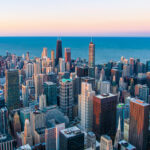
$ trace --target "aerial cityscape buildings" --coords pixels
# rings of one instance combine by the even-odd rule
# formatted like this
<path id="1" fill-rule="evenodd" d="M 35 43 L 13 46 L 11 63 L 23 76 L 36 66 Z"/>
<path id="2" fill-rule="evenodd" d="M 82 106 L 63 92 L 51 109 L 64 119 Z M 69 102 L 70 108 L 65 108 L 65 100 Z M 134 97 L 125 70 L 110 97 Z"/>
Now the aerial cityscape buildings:
<path id="1" fill-rule="evenodd" d="M 55 50 L 50 50 L 45 47 L 42 52 L 41 57 L 33 57 L 27 52 L 25 57 L 9 53 L 4 56 L 0 56 L 0 131 L 0 150 L 85 150 L 150 150 L 150 120 L 149 116 L 150 102 L 150 63 L 149 59 L 145 64 L 138 59 L 131 58 L 127 59 L 122 56 L 120 61 L 110 61 L 105 64 L 96 64 L 95 59 L 96 51 L 94 41 L 91 41 L 89 45 L 89 61 L 81 58 L 74 59 L 71 48 L 64 48 L 64 58 L 62 54 L 63 41 L 58 38 L 56 46 L 56 57 Z"/>

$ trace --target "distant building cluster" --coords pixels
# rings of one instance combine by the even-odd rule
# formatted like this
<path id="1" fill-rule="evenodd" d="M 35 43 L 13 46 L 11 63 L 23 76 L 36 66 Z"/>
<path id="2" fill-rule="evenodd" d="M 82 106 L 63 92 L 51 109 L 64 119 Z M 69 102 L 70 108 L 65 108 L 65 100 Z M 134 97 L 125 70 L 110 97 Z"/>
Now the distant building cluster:
<path id="1" fill-rule="evenodd" d="M 58 38 L 56 46 L 56 57 L 54 49 L 50 51 L 44 47 L 40 57 L 31 58 L 29 52 L 22 56 L 17 56 L 8 52 L 7 51 L 6 56 L 0 56 L 0 150 L 146 150 L 150 149 L 150 119 L 149 115 L 150 105 L 150 61 L 143 63 L 138 59 L 130 58 L 129 60 L 121 56 L 120 62 L 111 61 L 105 64 L 95 64 L 95 44 L 91 41 L 89 44 L 89 61 L 81 58 L 72 59 L 71 48 L 65 48 L 63 58 L 62 45 L 62 40 Z"/>

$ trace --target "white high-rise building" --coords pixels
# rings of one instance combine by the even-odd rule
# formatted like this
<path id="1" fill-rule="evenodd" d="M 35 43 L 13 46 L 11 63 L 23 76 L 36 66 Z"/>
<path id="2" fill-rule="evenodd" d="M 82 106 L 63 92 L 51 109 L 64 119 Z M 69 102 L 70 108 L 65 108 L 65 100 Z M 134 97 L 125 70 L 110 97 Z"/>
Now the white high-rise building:
<path id="1" fill-rule="evenodd" d="M 86 82 L 82 82 L 81 93 L 81 95 L 79 97 L 80 100 L 78 101 L 80 101 L 79 110 L 81 113 L 80 112 L 81 116 L 81 126 L 86 132 L 87 130 L 87 132 L 92 130 L 93 116 L 93 96 L 95 95 L 95 91 L 92 90 L 92 88 L 91 84 Z"/>
<path id="2" fill-rule="evenodd" d="M 34 67 L 33 63 L 30 62 L 26 64 L 26 71 L 25 69 L 26 74 L 26 78 L 28 78 L 32 77 L 32 76 L 34 72 Z"/>
<path id="3" fill-rule="evenodd" d="M 22 96 L 23 102 L 23 106 L 26 107 L 28 106 L 29 93 L 29 89 L 28 86 L 24 85 L 22 85 Z"/>
<path id="4" fill-rule="evenodd" d="M 24 132 L 24 136 L 23 139 L 24 137 L 23 142 L 24 146 L 25 144 L 29 144 L 31 147 L 33 145 L 33 141 L 32 136 L 30 123 L 28 119 L 25 120 Z"/>
<path id="5" fill-rule="evenodd" d="M 52 150 L 50 149 L 55 150 L 59 150 L 60 149 L 59 146 L 59 141 L 60 131 L 64 129 L 65 129 L 65 124 L 63 123 L 61 124 L 54 125 L 56 126 L 51 128 L 46 128 L 45 131 L 45 140 L 46 150 Z"/>
<path id="6" fill-rule="evenodd" d="M 43 48 L 42 57 L 42 58 L 46 58 L 47 56 L 47 48 Z"/>
<path id="7" fill-rule="evenodd" d="M 65 60 L 63 58 L 59 58 L 59 66 L 60 72 L 65 72 Z"/>
<path id="8" fill-rule="evenodd" d="M 44 94 L 40 95 L 39 100 L 39 108 L 42 109 L 45 107 L 46 107 L 46 95 L 42 95 Z"/>
<path id="9" fill-rule="evenodd" d="M 100 150 L 113 150 L 112 141 L 110 137 L 106 135 L 102 135 L 104 136 L 101 136 L 100 143 Z"/>
<path id="10" fill-rule="evenodd" d="M 108 81 L 102 81 L 100 85 L 100 94 L 110 93 L 110 82 Z"/>
<path id="11" fill-rule="evenodd" d="M 34 63 L 34 75 L 36 75 L 41 73 L 41 64 L 39 62 L 35 62 L 37 63 Z"/>

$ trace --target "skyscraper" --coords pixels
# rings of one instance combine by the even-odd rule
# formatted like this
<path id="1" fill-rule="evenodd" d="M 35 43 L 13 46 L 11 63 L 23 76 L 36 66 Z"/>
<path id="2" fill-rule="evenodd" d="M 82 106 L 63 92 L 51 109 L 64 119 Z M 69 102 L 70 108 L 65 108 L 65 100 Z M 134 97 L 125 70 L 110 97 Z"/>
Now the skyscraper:
<path id="1" fill-rule="evenodd" d="M 44 78 L 44 74 L 39 74 L 34 76 L 35 92 L 35 99 L 37 100 L 39 96 L 43 93 L 43 86 Z"/>
<path id="2" fill-rule="evenodd" d="M 76 73 L 78 77 L 84 77 L 88 76 L 88 66 L 76 66 Z"/>
<path id="3" fill-rule="evenodd" d="M 60 131 L 60 150 L 84 150 L 84 133 L 82 133 L 80 129 L 75 126 L 73 126 L 73 127 L 65 129 Z"/>
<path id="4" fill-rule="evenodd" d="M 8 111 L 6 107 L 4 107 L 0 109 L 0 132 L 3 134 L 7 134 L 8 132 Z"/>
<path id="5" fill-rule="evenodd" d="M 134 58 L 130 58 L 129 64 L 130 68 L 130 75 L 133 75 L 134 73 L 134 65 L 135 63 Z"/>
<path id="6" fill-rule="evenodd" d="M 93 96 L 95 95 L 95 91 L 92 90 L 92 88 L 91 84 L 84 82 L 82 82 L 81 95 L 79 97 L 80 108 L 78 107 L 81 112 L 81 125 L 85 132 L 86 131 L 92 131 L 93 115 Z"/>
<path id="7" fill-rule="evenodd" d="M 27 144 L 29 144 L 31 147 L 33 144 L 32 134 L 31 130 L 30 123 L 28 119 L 25 120 L 24 133 L 24 137 L 22 138 L 24 138 L 23 142 L 24 140 L 24 145 Z"/>
<path id="8" fill-rule="evenodd" d="M 53 70 L 55 67 L 55 59 L 54 50 L 51 50 L 51 58 Z"/>
<path id="9" fill-rule="evenodd" d="M 110 93 L 110 82 L 108 81 L 102 81 L 100 85 L 100 94 Z"/>
<path id="10" fill-rule="evenodd" d="M 60 58 L 62 58 L 62 42 L 59 38 L 59 40 L 57 40 L 56 53 L 56 65 L 58 65 L 59 59 Z"/>
<path id="11" fill-rule="evenodd" d="M 53 127 L 49 128 L 46 128 L 45 131 L 45 138 L 46 150 L 52 150 L 50 149 L 55 150 L 60 150 L 59 146 L 59 142 L 60 132 L 61 130 L 65 129 L 65 124 L 63 123 L 59 124 L 58 124 Z"/>
<path id="12" fill-rule="evenodd" d="M 26 107 L 28 106 L 29 94 L 29 90 L 28 86 L 22 84 L 22 94 L 23 106 Z"/>
<path id="13" fill-rule="evenodd" d="M 34 75 L 36 75 L 41 73 L 41 64 L 39 62 L 35 62 L 37 63 L 34 63 Z"/>
<path id="14" fill-rule="evenodd" d="M 51 105 L 56 105 L 57 103 L 57 88 L 56 83 L 50 82 L 45 82 L 44 85 L 44 93 L 46 96 L 46 101 L 48 106 Z"/>
<path id="15" fill-rule="evenodd" d="M 54 127 L 50 128 L 46 128 L 45 131 L 45 136 L 46 150 L 50 150 L 53 149 L 51 150 L 56 150 L 56 128 Z"/>
<path id="16" fill-rule="evenodd" d="M 101 135 L 100 144 L 100 150 L 113 150 L 113 147 L 111 138 L 107 135 L 103 135 L 102 137 Z"/>
<path id="17" fill-rule="evenodd" d="M 63 113 L 69 117 L 71 119 L 72 119 L 72 115 L 73 103 L 73 84 L 71 79 L 62 79 L 60 82 L 60 107 Z"/>
<path id="18" fill-rule="evenodd" d="M 43 58 L 47 57 L 47 48 L 43 48 L 42 57 Z"/>
<path id="19" fill-rule="evenodd" d="M 137 148 L 137 150 L 147 150 L 148 139 L 148 135 L 149 119 L 149 111 L 150 105 L 147 103 L 138 99 L 132 98 L 130 102 L 130 116 L 129 133 L 129 142 Z"/>
<path id="20" fill-rule="evenodd" d="M 42 109 L 45 107 L 46 107 L 46 95 L 42 95 L 44 94 L 40 95 L 39 100 L 39 108 Z"/>
<path id="21" fill-rule="evenodd" d="M 118 148 L 118 146 L 119 140 L 120 142 L 123 138 L 123 134 L 121 130 L 121 121 L 119 116 L 118 130 L 117 128 L 117 130 L 115 138 L 114 146 L 117 150 Z"/>
<path id="22" fill-rule="evenodd" d="M 95 44 L 92 43 L 94 42 L 90 42 L 89 47 L 89 63 L 88 61 L 89 70 L 88 71 L 89 77 L 91 77 L 95 78 Z"/>
<path id="23" fill-rule="evenodd" d="M 105 134 L 109 135 L 113 139 L 114 139 L 116 131 L 116 109 L 117 99 L 117 95 L 114 95 L 110 93 L 108 94 L 106 94 L 94 96 L 93 103 L 93 130 L 97 137 L 98 139 L 101 135 Z"/>
<path id="24" fill-rule="evenodd" d="M 17 132 L 21 132 L 21 127 L 20 118 L 18 114 L 18 112 L 15 112 L 13 120 L 14 133 L 15 137 Z"/>
<path id="25" fill-rule="evenodd" d="M 34 72 L 34 66 L 32 62 L 28 62 L 30 63 L 25 64 L 26 70 L 25 68 L 26 74 L 26 78 L 28 78 L 32 77 L 32 76 Z"/>
<path id="26" fill-rule="evenodd" d="M 143 100 L 145 101 L 143 102 L 149 103 L 148 99 L 149 93 L 149 89 L 147 85 L 141 85 L 139 88 L 139 98 Z"/>
<path id="27" fill-rule="evenodd" d="M 26 60 L 29 61 L 30 60 L 29 56 L 29 52 L 27 52 L 26 55 Z"/>
<path id="28" fill-rule="evenodd" d="M 67 62 L 71 62 L 71 49 L 69 48 L 65 48 L 65 60 L 66 64 Z"/>
<path id="29" fill-rule="evenodd" d="M 59 58 L 59 68 L 60 72 L 65 72 L 66 68 L 65 70 L 65 60 L 63 58 Z"/>
<path id="30" fill-rule="evenodd" d="M 19 75 L 18 70 L 7 70 L 5 73 L 6 80 L 5 89 L 5 101 L 8 109 L 10 110 L 15 109 L 20 107 L 20 100 L 19 93 L 20 95 L 19 86 Z"/>
<path id="31" fill-rule="evenodd" d="M 89 47 L 89 61 L 88 64 L 89 62 L 89 67 L 95 67 L 95 44 L 92 42 L 90 42 Z"/>

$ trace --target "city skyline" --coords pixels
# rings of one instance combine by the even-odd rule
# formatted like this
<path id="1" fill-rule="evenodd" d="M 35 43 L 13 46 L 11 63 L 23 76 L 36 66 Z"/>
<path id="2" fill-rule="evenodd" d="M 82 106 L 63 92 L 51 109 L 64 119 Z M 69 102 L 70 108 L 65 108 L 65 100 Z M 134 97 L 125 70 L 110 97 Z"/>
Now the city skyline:
<path id="1" fill-rule="evenodd" d="M 44 0 L 44 2 L 38 0 L 26 1 L 22 1 L 14 0 L 13 2 L 5 1 L 1 2 L 0 11 L 1 14 L 0 19 L 0 36 L 92 36 L 150 36 L 150 18 L 148 14 L 150 14 L 149 6 L 150 2 L 147 0 L 142 1 L 138 0 L 129 1 L 129 0 L 123 2 L 118 0 L 114 0 L 113 2 L 108 0 L 104 1 L 100 1 L 96 0 L 92 1 L 79 0 L 75 1 L 64 0 L 64 1 L 57 0 L 53 1 Z"/>

